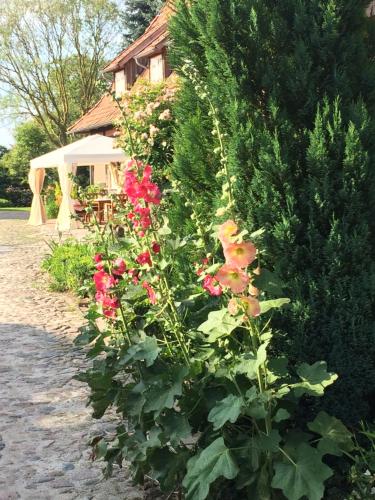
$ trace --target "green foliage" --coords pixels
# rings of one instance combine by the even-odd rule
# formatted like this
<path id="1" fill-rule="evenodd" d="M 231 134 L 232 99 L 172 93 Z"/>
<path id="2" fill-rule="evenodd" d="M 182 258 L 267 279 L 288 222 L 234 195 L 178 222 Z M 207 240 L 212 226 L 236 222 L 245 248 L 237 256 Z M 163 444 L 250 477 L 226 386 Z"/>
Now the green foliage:
<path id="1" fill-rule="evenodd" d="M 0 27 L 0 80 L 6 95 L 2 103 L 13 114 L 30 116 L 37 122 L 52 144 L 56 146 L 66 145 L 70 140 L 66 129 L 93 105 L 106 89 L 106 83 L 101 74 L 101 70 L 107 60 L 116 53 L 116 35 L 120 34 L 121 28 L 120 17 L 116 2 L 109 0 L 55 0 L 52 4 L 46 1 L 28 2 L 21 0 L 15 0 L 2 4 L 2 15 Z"/>
<path id="2" fill-rule="evenodd" d="M 11 205 L 10 201 L 6 199 L 2 198 L 0 198 L 0 207 L 2 208 L 6 207 L 10 207 Z"/>
<path id="3" fill-rule="evenodd" d="M 85 243 L 80 243 L 72 239 L 59 244 L 56 243 L 51 245 L 51 254 L 45 257 L 42 264 L 42 268 L 50 274 L 50 289 L 56 291 L 72 291 L 81 296 L 85 296 L 89 293 L 91 286 L 91 278 L 94 267 L 92 256 L 92 246 Z"/>
<path id="4" fill-rule="evenodd" d="M 153 165 L 155 172 L 155 180 L 161 180 L 167 173 L 168 165 L 172 159 L 172 134 L 174 126 L 173 107 L 174 98 L 176 91 L 176 84 L 173 78 L 166 82 L 154 83 L 141 79 L 137 81 L 136 86 L 132 91 L 124 95 L 119 103 L 123 112 L 123 119 L 120 123 L 121 129 L 121 134 L 119 138 L 119 143 L 131 158 L 134 154 L 140 159 Z M 129 132 L 131 136 L 129 140 Z"/>
<path id="5" fill-rule="evenodd" d="M 143 34 L 151 21 L 159 12 L 163 4 L 163 0 L 124 0 L 124 7 L 125 11 L 123 15 L 124 24 L 126 29 L 124 36 L 125 41 L 127 45 L 129 44 Z"/>
<path id="6" fill-rule="evenodd" d="M 175 138 L 176 158 L 173 166 L 176 176 L 190 192 L 197 205 L 201 203 L 207 213 L 213 213 L 221 191 L 214 174 L 220 170 L 220 155 L 213 153 L 218 146 L 214 120 L 219 119 L 230 173 L 236 180 L 234 191 L 237 211 L 249 228 L 262 227 L 267 231 L 264 240 L 264 263 L 282 279 L 291 304 L 286 313 L 273 315 L 272 324 L 280 333 L 277 343 L 278 352 L 289 354 L 293 359 L 310 363 L 318 359 L 325 359 L 330 367 L 338 373 L 338 381 L 323 399 L 323 407 L 352 423 L 373 415 L 375 378 L 373 337 L 375 288 L 374 241 L 375 181 L 373 164 L 375 151 L 373 147 L 375 96 L 370 83 L 375 76 L 373 22 L 364 17 L 367 1 L 351 2 L 341 0 L 302 2 L 295 0 L 280 2 L 253 0 L 196 0 L 192 2 L 180 2 L 179 12 L 171 24 L 173 61 L 184 80 L 175 111 L 180 121 Z M 200 83 L 182 69 L 187 63 L 199 73 Z M 209 115 L 207 96 L 216 111 Z M 196 127 L 199 115 L 203 117 L 203 125 Z M 203 181 L 208 175 L 212 177 L 208 185 Z"/>

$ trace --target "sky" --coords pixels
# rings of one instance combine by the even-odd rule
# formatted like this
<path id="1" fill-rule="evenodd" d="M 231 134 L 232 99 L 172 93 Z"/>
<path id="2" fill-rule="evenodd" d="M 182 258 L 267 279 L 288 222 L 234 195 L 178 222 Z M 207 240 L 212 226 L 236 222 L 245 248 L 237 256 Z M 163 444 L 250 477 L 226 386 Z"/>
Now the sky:
<path id="1" fill-rule="evenodd" d="M 0 123 L 0 145 L 8 147 L 13 143 L 13 138 L 11 126 L 6 124 Z"/>

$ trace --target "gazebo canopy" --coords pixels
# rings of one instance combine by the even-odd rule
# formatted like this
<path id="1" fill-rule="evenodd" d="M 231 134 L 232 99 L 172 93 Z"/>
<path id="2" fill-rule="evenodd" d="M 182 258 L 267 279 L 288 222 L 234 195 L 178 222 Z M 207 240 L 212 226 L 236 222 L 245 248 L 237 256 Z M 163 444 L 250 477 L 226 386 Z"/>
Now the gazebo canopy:
<path id="1" fill-rule="evenodd" d="M 102 165 L 125 162 L 128 158 L 122 149 L 114 147 L 114 139 L 103 135 L 95 134 L 79 140 L 73 143 L 46 154 L 38 157 L 30 161 L 29 183 L 34 196 L 30 213 L 29 224 L 34 225 L 40 225 L 46 223 L 46 215 L 41 194 L 45 173 L 45 168 L 57 168 L 59 177 L 62 194 L 62 200 L 57 219 L 57 228 L 62 231 L 68 230 L 75 224 L 71 217 L 75 213 L 71 196 L 72 182 L 71 175 L 77 166 L 84 166 L 102 164 Z"/>
<path id="2" fill-rule="evenodd" d="M 123 150 L 119 148 L 114 148 L 114 139 L 102 135 L 96 134 L 84 138 L 77 141 L 31 160 L 30 165 L 31 169 L 46 168 L 57 168 L 61 165 L 69 164 L 78 166 L 95 164 L 100 163 L 121 162 L 127 160 Z"/>

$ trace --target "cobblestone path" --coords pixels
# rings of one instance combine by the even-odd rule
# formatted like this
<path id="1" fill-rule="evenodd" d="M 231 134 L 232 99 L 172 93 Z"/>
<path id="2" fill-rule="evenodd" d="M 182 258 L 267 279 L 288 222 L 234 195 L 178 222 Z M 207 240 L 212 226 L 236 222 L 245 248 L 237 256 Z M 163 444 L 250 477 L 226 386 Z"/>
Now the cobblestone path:
<path id="1" fill-rule="evenodd" d="M 126 478 L 126 469 L 117 471 L 114 477 L 106 481 L 102 479 L 102 464 L 91 462 L 88 441 L 96 434 L 113 430 L 114 426 L 110 419 L 99 422 L 91 418 L 90 409 L 85 407 L 87 392 L 85 385 L 71 379 L 73 375 L 86 364 L 83 354 L 72 345 L 72 340 L 83 321 L 81 314 L 73 298 L 66 295 L 52 293 L 47 290 L 44 276 L 39 270 L 40 258 L 47 249 L 40 231 L 27 226 L 24 220 L 0 220 L 0 500 L 60 500 L 83 499 L 106 500 L 134 500 L 143 498 L 143 493 Z"/>

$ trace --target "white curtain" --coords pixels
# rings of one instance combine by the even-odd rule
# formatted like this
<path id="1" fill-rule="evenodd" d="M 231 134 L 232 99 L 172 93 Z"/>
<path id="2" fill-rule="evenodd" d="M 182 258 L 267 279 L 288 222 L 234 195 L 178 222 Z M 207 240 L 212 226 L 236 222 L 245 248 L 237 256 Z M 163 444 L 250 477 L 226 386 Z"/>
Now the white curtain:
<path id="1" fill-rule="evenodd" d="M 45 176 L 45 171 L 42 167 L 37 169 L 30 169 L 28 177 L 30 187 L 33 194 L 33 198 L 30 213 L 29 219 L 28 223 L 35 226 L 44 224 L 46 221 L 46 214 L 45 209 L 41 195 L 42 190 Z"/>
<path id="2" fill-rule="evenodd" d="M 72 165 L 66 164 L 58 166 L 59 181 L 61 187 L 62 195 L 62 199 L 58 214 L 56 226 L 59 231 L 68 231 L 72 228 L 78 227 L 77 226 L 76 222 L 71 216 L 76 214 L 75 213 L 71 196 L 72 185 L 72 181 L 69 175 L 73 174 L 73 169 Z"/>
<path id="3" fill-rule="evenodd" d="M 118 192 L 122 192 L 121 173 L 120 168 L 120 164 L 118 163 L 111 162 L 110 165 L 110 169 L 112 181 L 112 185 Z"/>

